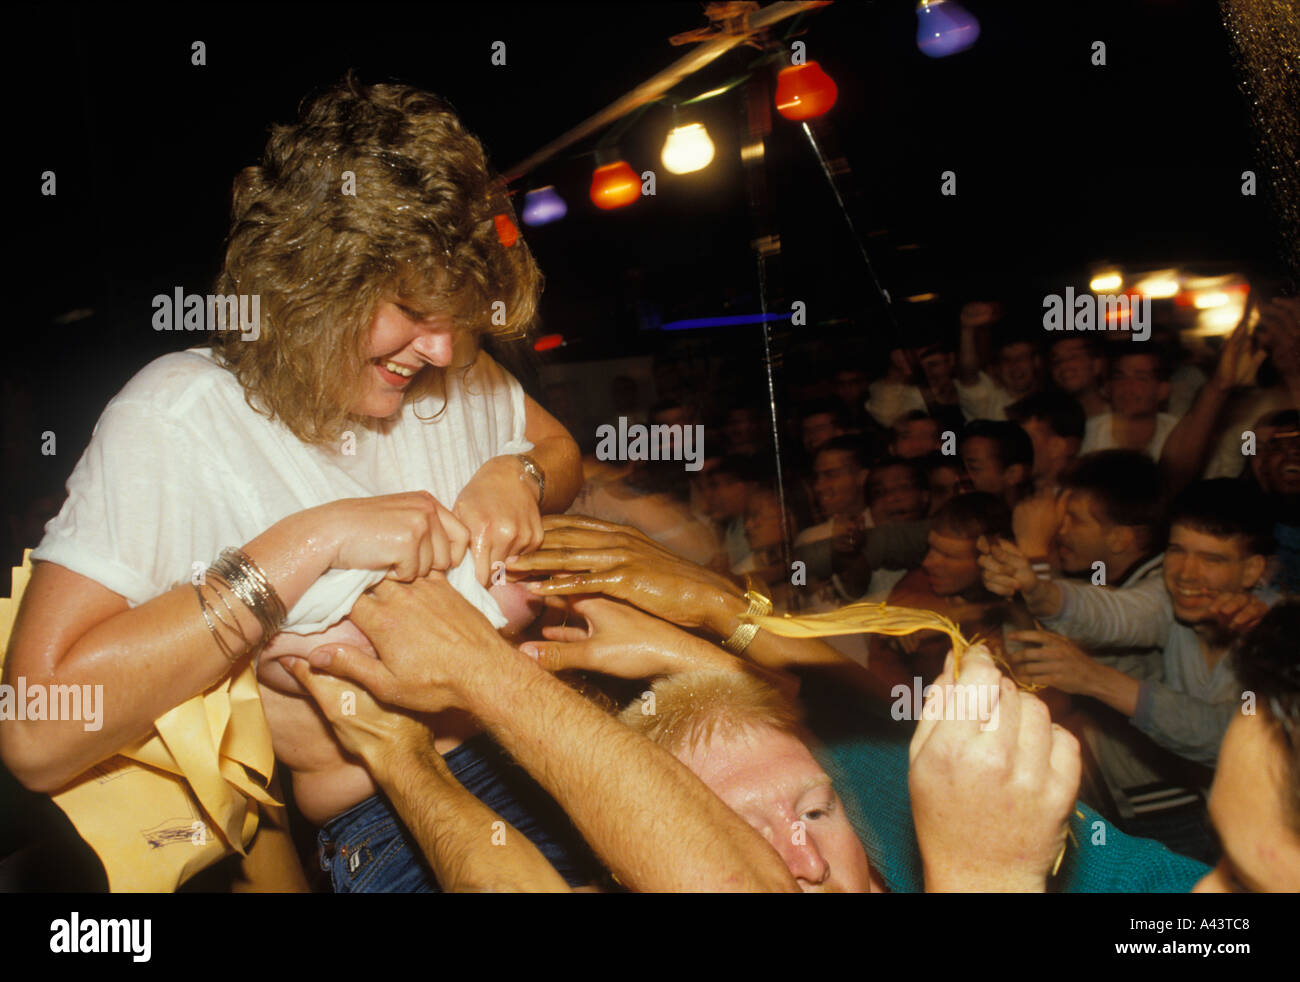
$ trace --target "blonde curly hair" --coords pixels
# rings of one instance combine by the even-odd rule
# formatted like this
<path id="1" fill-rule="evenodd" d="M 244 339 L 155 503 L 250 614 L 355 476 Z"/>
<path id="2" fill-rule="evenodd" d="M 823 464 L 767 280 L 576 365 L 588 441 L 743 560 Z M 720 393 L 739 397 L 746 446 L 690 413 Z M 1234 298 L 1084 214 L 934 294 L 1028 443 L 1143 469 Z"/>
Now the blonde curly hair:
<path id="1" fill-rule="evenodd" d="M 518 228 L 509 200 L 490 170 L 482 146 L 441 98 L 402 84 L 361 85 L 350 73 L 340 84 L 311 101 L 297 124 L 273 127 L 261 165 L 244 168 L 234 183 L 231 231 L 215 289 L 220 294 L 260 295 L 261 321 L 256 339 L 245 341 L 239 332 L 218 332 L 212 338 L 216 354 L 238 378 L 252 407 L 287 426 L 303 442 L 322 445 L 336 440 L 348 424 L 349 408 L 368 365 L 364 351 L 379 302 L 390 300 L 429 314 L 450 313 L 459 333 L 519 339 L 533 326 L 543 277 L 522 239 L 505 247 L 494 216 L 503 215 Z M 491 324 L 496 300 L 504 302 L 505 324 Z M 355 185 L 355 194 L 345 193 L 345 180 Z M 411 388 L 408 399 L 428 390 Z"/>

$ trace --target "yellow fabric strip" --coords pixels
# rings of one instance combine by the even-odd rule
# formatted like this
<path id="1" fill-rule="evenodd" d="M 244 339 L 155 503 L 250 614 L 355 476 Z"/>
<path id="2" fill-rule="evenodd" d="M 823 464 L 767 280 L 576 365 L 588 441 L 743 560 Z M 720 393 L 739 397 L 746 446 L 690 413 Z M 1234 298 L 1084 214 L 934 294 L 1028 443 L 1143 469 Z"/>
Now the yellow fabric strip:
<path id="1" fill-rule="evenodd" d="M 79 776 L 53 798 L 102 860 L 113 892 L 171 892 L 193 875 L 235 851 L 243 855 L 258 826 L 258 806 L 282 807 L 267 790 L 274 768 L 274 753 L 252 661 L 246 659 L 236 674 L 156 719 L 154 733 Z M 13 568 L 11 599 L 0 598 L 0 667 L 31 567 L 29 550 L 21 568 Z"/>

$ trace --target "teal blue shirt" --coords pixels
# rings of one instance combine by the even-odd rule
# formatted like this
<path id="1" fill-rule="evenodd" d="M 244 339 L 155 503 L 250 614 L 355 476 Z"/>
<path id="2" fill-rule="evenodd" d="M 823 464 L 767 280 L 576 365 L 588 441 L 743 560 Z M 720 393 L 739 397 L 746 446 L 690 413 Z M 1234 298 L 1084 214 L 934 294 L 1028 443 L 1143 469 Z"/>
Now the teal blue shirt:
<path id="1" fill-rule="evenodd" d="M 924 892 L 923 868 L 912 817 L 908 784 L 908 748 L 914 724 L 874 717 L 864 705 L 853 706 L 841 693 L 826 693 L 824 683 L 806 677 L 803 696 L 814 732 L 825 742 L 816 754 L 832 780 L 872 863 L 892 892 Z M 1202 863 L 1175 853 L 1159 842 L 1128 836 L 1081 802 L 1070 819 L 1071 838 L 1058 874 L 1048 885 L 1054 892 L 1127 893 L 1187 893 L 1210 869 Z"/>

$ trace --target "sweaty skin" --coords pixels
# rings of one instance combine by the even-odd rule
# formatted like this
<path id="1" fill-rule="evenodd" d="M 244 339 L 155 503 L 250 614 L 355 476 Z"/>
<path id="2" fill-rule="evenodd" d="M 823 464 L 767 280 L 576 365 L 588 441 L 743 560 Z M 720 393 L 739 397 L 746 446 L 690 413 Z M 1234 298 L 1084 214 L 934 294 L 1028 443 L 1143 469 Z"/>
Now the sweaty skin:
<path id="1" fill-rule="evenodd" d="M 287 655 L 306 656 L 316 648 L 333 643 L 351 644 L 375 658 L 374 648 L 364 633 L 347 617 L 325 631 L 312 635 L 280 634 L 259 657 L 258 672 L 262 700 L 277 759 L 292 771 L 295 803 L 307 819 L 318 826 L 376 793 L 377 787 L 363 763 L 343 750 L 333 734 L 333 729 L 312 700 L 278 660 Z M 501 583 L 488 588 L 509 621 L 499 633 L 512 640 L 540 614 L 543 604 L 519 583 Z M 435 735 L 435 749 L 444 755 L 481 730 L 468 715 L 455 709 L 423 718 Z"/>

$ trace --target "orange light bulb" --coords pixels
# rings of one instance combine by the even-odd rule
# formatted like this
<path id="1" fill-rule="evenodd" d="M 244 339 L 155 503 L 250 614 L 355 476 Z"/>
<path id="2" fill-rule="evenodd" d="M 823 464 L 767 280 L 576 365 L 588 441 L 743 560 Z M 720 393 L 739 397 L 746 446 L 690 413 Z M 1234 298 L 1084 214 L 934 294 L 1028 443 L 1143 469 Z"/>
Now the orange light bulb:
<path id="1" fill-rule="evenodd" d="M 626 161 L 619 161 L 597 167 L 594 173 L 590 193 L 591 199 L 596 206 L 604 210 L 610 210 L 631 204 L 641 196 L 641 180 Z"/>

